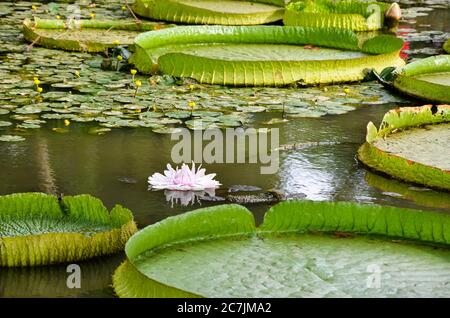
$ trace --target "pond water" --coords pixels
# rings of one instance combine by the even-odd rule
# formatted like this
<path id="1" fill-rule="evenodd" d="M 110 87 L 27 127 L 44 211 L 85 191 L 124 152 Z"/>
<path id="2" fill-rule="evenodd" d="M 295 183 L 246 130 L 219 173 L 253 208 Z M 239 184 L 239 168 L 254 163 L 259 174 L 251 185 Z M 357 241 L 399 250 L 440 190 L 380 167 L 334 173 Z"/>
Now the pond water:
<path id="1" fill-rule="evenodd" d="M 148 191 L 147 177 L 155 172 L 161 172 L 171 160 L 172 141 L 169 134 L 156 133 L 179 126 L 179 120 L 164 115 L 156 121 L 166 120 L 168 125 L 158 126 L 152 121 L 147 128 L 134 128 L 129 115 L 125 124 L 115 118 L 140 108 L 157 104 L 158 109 L 186 111 L 186 100 L 195 100 L 200 111 L 218 111 L 223 128 L 235 126 L 236 121 L 242 120 L 244 127 L 280 128 L 280 169 L 275 175 L 260 175 L 260 164 L 206 164 L 207 171 L 217 173 L 217 179 L 224 185 L 216 193 L 223 196 L 232 185 L 245 185 L 257 187 L 265 191 L 276 190 L 289 198 L 302 198 L 314 200 L 349 201 L 450 212 L 450 194 L 403 183 L 368 171 L 355 160 L 356 149 L 364 142 L 367 122 L 373 121 L 378 125 L 385 112 L 399 105 L 420 105 L 419 101 L 409 100 L 388 91 L 375 82 L 306 88 L 266 89 L 232 89 L 181 84 L 166 78 L 142 90 L 137 102 L 123 101 L 133 96 L 134 90 L 126 89 L 123 78 L 130 78 L 129 72 L 104 71 L 98 67 L 102 60 L 99 55 L 73 54 L 34 47 L 29 53 L 24 53 L 25 44 L 16 25 L 31 11 L 31 2 L 1 2 L 0 19 L 0 121 L 9 123 L 0 128 L 0 135 L 12 135 L 24 138 L 22 142 L 0 142 L 0 194 L 36 191 L 67 195 L 88 193 L 101 199 L 109 208 L 118 203 L 132 210 L 140 228 L 170 216 L 216 203 L 196 200 L 187 207 L 169 201 L 163 192 Z M 0 269 L 0 296 L 64 296 L 83 297 L 112 296 L 110 276 L 125 256 L 118 256 L 80 263 L 82 270 L 82 290 L 70 290 L 64 288 L 67 275 L 64 266 L 27 269 Z M 408 1 L 403 5 L 408 8 L 397 32 L 410 43 L 405 53 L 412 58 L 419 58 L 438 53 L 450 29 L 450 1 Z M 72 112 L 63 111 L 80 105 L 91 111 L 94 107 L 108 118 L 100 128 L 97 122 L 84 122 Z M 46 93 L 42 102 L 34 103 L 33 77 L 39 73 Z M 260 222 L 269 204 L 249 204 Z M 97 1 L 96 16 L 107 15 L 101 1 Z M 71 82 L 77 80 L 76 71 L 83 72 L 81 88 Z M 112 1 L 117 4 L 116 16 L 122 16 L 119 1 Z M 281 123 L 283 107 L 288 120 Z M 94 90 L 95 100 L 89 99 Z"/>

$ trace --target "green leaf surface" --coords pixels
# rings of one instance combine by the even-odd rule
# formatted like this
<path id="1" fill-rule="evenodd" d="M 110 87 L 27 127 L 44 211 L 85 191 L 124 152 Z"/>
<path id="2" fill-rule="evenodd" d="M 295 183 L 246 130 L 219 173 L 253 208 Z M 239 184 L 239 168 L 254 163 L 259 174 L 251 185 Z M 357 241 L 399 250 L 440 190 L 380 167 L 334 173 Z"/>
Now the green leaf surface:
<path id="1" fill-rule="evenodd" d="M 430 57 L 411 63 L 404 67 L 399 69 L 396 71 L 398 75 L 394 81 L 394 86 L 400 91 L 406 94 L 423 100 L 442 103 L 450 103 L 450 55 L 440 55 Z"/>
<path id="2" fill-rule="evenodd" d="M 201 83 L 242 86 L 280 86 L 292 84 L 315 84 L 362 80 L 365 76 L 366 69 L 381 70 L 389 66 L 404 65 L 398 54 L 403 44 L 402 40 L 389 36 L 380 36 L 368 39 L 360 44 L 357 35 L 348 30 L 293 27 L 267 26 L 227 27 L 221 26 L 187 26 L 140 34 L 135 40 L 136 51 L 131 60 L 141 72 L 148 73 L 154 72 L 158 67 L 165 73 L 172 76 L 193 78 Z"/>
<path id="3" fill-rule="evenodd" d="M 137 229 L 130 211 L 120 206 L 116 206 L 110 213 L 98 199 L 85 195 L 64 197 L 61 202 L 54 196 L 38 193 L 25 193 L 0 196 L 0 266 L 32 266 L 87 259 L 92 257 L 114 253 L 123 249 L 126 241 Z"/>
<path id="4" fill-rule="evenodd" d="M 424 187 L 413 186 L 410 184 L 384 176 L 377 174 L 378 173 L 368 171 L 365 176 L 365 180 L 367 184 L 381 191 L 384 196 L 394 196 L 401 199 L 413 202 L 419 205 L 439 209 L 450 210 L 450 193 L 442 191 L 437 191 Z"/>
<path id="5" fill-rule="evenodd" d="M 287 201 L 272 207 L 267 213 L 261 226 L 255 229 L 252 217 L 245 208 L 235 205 L 227 205 L 198 210 L 168 219 L 150 226 L 134 235 L 127 244 L 126 251 L 128 260 L 116 271 L 113 280 L 116 293 L 122 297 L 193 297 L 198 296 L 213 297 L 407 297 L 432 295 L 449 296 L 448 287 L 450 276 L 450 215 L 387 207 L 333 202 Z M 378 289 L 368 285 L 368 273 L 374 270 L 380 270 L 382 284 Z M 329 233 L 354 233 L 354 235 L 332 237 Z M 425 242 L 443 245 L 439 248 L 427 246 Z M 403 241 L 390 242 L 395 238 Z"/>
<path id="6" fill-rule="evenodd" d="M 431 83 L 432 83 L 445 86 L 450 88 L 450 72 L 441 72 L 439 73 L 428 73 L 414 76 L 413 78 L 417 80 L 424 81 Z"/>
<path id="7" fill-rule="evenodd" d="M 410 108 L 403 108 L 392 110 L 385 115 L 379 130 L 372 123 L 368 124 L 367 142 L 358 150 L 358 157 L 363 163 L 370 167 L 399 179 L 441 189 L 450 190 L 450 163 L 447 149 L 450 142 L 450 107 L 446 105 L 436 106 L 427 105 L 422 107 Z"/>
<path id="8" fill-rule="evenodd" d="M 142 32 L 155 30 L 164 28 L 169 26 L 160 23 L 152 22 L 143 22 L 138 24 L 133 20 L 124 21 L 108 20 L 71 20 L 69 24 L 67 21 L 58 20 L 36 19 L 33 22 L 27 18 L 23 24 L 23 30 L 25 38 L 27 41 L 49 48 L 56 48 L 71 51 L 98 52 L 102 52 L 109 48 L 117 47 L 119 45 L 129 45 L 133 44 L 134 38 Z"/>
<path id="9" fill-rule="evenodd" d="M 270 23 L 283 19 L 284 8 L 272 4 L 281 4 L 281 0 L 240 1 L 232 0 L 138 0 L 133 4 L 133 9 L 137 14 L 151 19 L 190 24 L 232 25 L 253 25 Z"/>
<path id="10" fill-rule="evenodd" d="M 446 150 L 450 144 L 450 123 L 445 124 L 424 126 L 423 128 L 412 128 L 395 134 L 391 134 L 388 138 L 383 139 L 381 138 L 374 141 L 373 145 L 382 151 L 416 162 L 443 170 L 450 171 L 450 157 Z"/>

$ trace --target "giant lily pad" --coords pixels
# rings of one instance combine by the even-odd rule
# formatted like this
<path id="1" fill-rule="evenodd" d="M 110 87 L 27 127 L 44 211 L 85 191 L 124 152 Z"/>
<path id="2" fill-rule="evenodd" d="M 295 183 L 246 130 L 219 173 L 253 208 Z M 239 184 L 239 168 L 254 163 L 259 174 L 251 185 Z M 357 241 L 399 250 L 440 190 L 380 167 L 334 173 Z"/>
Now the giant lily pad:
<path id="1" fill-rule="evenodd" d="M 353 0 L 341 0 L 337 1 L 329 0 L 303 0 L 294 2 L 287 6 L 285 15 L 283 20 L 285 25 L 292 25 L 312 27 L 324 27 L 348 29 L 356 31 L 364 31 L 377 30 L 382 28 L 384 23 L 384 17 L 385 13 L 389 8 L 389 4 L 374 1 L 364 2 Z"/>
<path id="2" fill-rule="evenodd" d="M 270 26 L 251 26 L 235 27 L 213 26 L 186 26 L 140 34 L 135 40 L 136 52 L 131 58 L 139 70 L 148 73 L 154 71 L 157 64 L 164 73 L 174 76 L 192 78 L 201 83 L 241 86 L 281 86 L 295 83 L 314 84 L 363 80 L 366 69 L 380 70 L 387 66 L 397 66 L 405 64 L 398 56 L 403 45 L 403 41 L 393 36 L 378 36 L 359 43 L 357 35 L 349 30 Z"/>
<path id="3" fill-rule="evenodd" d="M 109 213 L 100 200 L 85 195 L 70 197 L 65 197 L 59 202 L 57 197 L 39 193 L 28 193 L 0 196 L 0 266 L 14 267 L 19 266 L 36 266 L 64 262 L 77 261 L 103 255 L 116 253 L 122 250 L 127 240 L 137 230 L 130 211 L 118 205 Z"/>
<path id="4" fill-rule="evenodd" d="M 114 290 L 121 297 L 312 297 L 376 297 L 449 296 L 450 258 L 450 215 L 370 205 L 359 205 L 350 203 L 295 201 L 287 201 L 272 207 L 265 216 L 263 224 L 257 228 L 252 214 L 244 207 L 237 205 L 226 205 L 203 209 L 170 218 L 148 227 L 134 235 L 126 245 L 127 261 L 117 269 L 113 279 Z M 378 270 L 382 284 L 374 288 L 370 286 L 370 274 Z M 440 249 L 423 244 L 441 244 Z M 429 277 L 440 277 L 436 281 Z"/>
<path id="5" fill-rule="evenodd" d="M 150 31 L 163 28 L 168 26 L 159 23 L 151 22 L 145 22 L 137 23 L 133 20 L 73 20 L 69 22 L 60 20 L 36 19 L 33 21 L 26 19 L 23 23 L 23 30 L 25 38 L 31 42 L 49 48 L 55 48 L 73 51 L 98 52 L 102 52 L 109 48 L 116 47 L 119 45 L 131 45 L 135 37 L 140 33 L 144 31 Z"/>
<path id="6" fill-rule="evenodd" d="M 247 1 L 225 0 L 137 0 L 133 6 L 133 10 L 140 15 L 152 19 L 189 24 L 204 24 L 227 25 L 252 25 L 263 24 L 277 21 L 283 18 L 284 8 L 275 5 L 284 5 L 284 0 L 261 0 Z"/>
<path id="7" fill-rule="evenodd" d="M 389 111 L 384 117 L 379 130 L 371 121 L 368 125 L 366 142 L 359 150 L 358 155 L 360 160 L 371 168 L 402 180 L 442 189 L 450 190 L 450 156 L 448 148 L 450 141 L 450 106 L 446 105 L 436 106 L 427 105 L 422 107 L 410 108 L 402 108 Z"/>
<path id="8" fill-rule="evenodd" d="M 393 83 L 396 88 L 407 95 L 426 100 L 442 103 L 450 103 L 450 55 L 439 55 L 430 57 L 411 63 L 406 66 L 395 71 L 397 75 Z"/>

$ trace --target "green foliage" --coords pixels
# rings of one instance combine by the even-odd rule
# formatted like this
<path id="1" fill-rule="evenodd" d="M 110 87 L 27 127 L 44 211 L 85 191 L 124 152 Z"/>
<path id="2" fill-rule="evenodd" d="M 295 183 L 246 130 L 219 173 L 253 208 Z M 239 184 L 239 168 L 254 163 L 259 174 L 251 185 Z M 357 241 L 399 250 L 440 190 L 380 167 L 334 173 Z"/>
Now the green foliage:
<path id="1" fill-rule="evenodd" d="M 284 18 L 285 25 L 291 25 L 313 27 L 325 27 L 345 29 L 349 29 L 355 31 L 362 31 L 377 30 L 383 28 L 384 18 L 384 14 L 389 6 L 384 3 L 372 1 L 366 2 L 351 0 L 334 1 L 330 0 L 306 0 L 294 2 L 287 6 Z"/>
<path id="2" fill-rule="evenodd" d="M 369 39 L 364 42 L 361 48 L 362 52 L 373 54 L 380 54 L 398 51 L 402 49 L 404 43 L 402 39 L 389 35 L 380 35 Z"/>
<path id="3" fill-rule="evenodd" d="M 450 107 L 446 105 L 436 106 L 427 105 L 422 107 L 394 109 L 386 113 L 378 130 L 373 123 L 369 123 L 366 139 L 367 142 L 359 149 L 358 154 L 359 160 L 371 168 L 385 173 L 399 179 L 441 189 L 450 190 L 450 176 L 447 167 L 445 155 L 443 160 L 438 160 L 437 157 L 441 152 L 445 154 L 445 142 L 441 143 L 439 139 L 429 140 L 427 147 L 415 144 L 420 133 L 417 129 L 413 138 L 408 134 L 408 130 L 427 125 L 437 125 L 436 128 L 440 128 L 439 124 L 450 122 Z M 401 154 L 405 151 L 399 148 L 411 148 L 418 147 L 414 155 L 414 159 Z M 394 143 L 384 143 L 392 136 L 398 140 Z M 430 134 L 430 128 L 427 129 L 423 128 L 422 133 Z M 435 158 L 431 158 L 435 152 Z M 432 150 L 427 149 L 434 146 Z"/>
<path id="4" fill-rule="evenodd" d="M 73 196 L 66 196 L 59 202 L 55 196 L 38 193 L 25 193 L 0 196 L 0 266 L 34 266 L 81 260 L 93 257 L 115 253 L 123 249 L 126 241 L 137 230 L 130 211 L 120 206 L 116 206 L 110 214 L 101 201 L 88 195 Z"/>
<path id="5" fill-rule="evenodd" d="M 450 54 L 450 39 L 449 39 L 444 43 L 443 48 L 446 52 Z"/>
<path id="6" fill-rule="evenodd" d="M 416 127 L 428 124 L 436 124 L 450 121 L 450 107 L 443 105 L 434 107 L 430 106 L 416 107 L 415 108 L 407 107 L 391 110 L 384 115 L 380 128 L 377 135 L 379 137 L 385 137 L 395 130 L 402 129 L 406 129 L 410 127 Z"/>
<path id="7" fill-rule="evenodd" d="M 450 215 L 371 205 L 338 202 L 287 201 L 272 207 L 266 214 L 262 225 L 256 229 L 251 213 L 245 208 L 237 205 L 224 205 L 194 211 L 167 219 L 144 229 L 131 238 L 126 247 L 127 261 L 118 268 L 113 278 L 113 285 L 119 297 L 283 297 L 376 296 L 385 295 L 393 288 L 397 288 L 396 295 L 420 295 L 434 287 L 436 294 L 447 294 L 446 288 L 437 287 L 429 281 L 426 271 L 439 271 L 441 275 L 448 275 L 448 267 L 442 265 L 449 258 L 448 249 L 440 250 L 413 244 L 391 244 L 389 238 L 450 245 Z M 366 266 L 382 256 L 391 279 L 379 290 L 366 287 Z M 424 275 L 415 276 L 411 286 L 397 286 L 397 280 L 407 271 L 423 271 Z M 360 234 L 356 237 L 336 240 L 324 233 L 343 233 Z"/>
<path id="8" fill-rule="evenodd" d="M 363 80 L 366 74 L 366 69 L 375 69 L 380 71 L 388 66 L 399 66 L 404 64 L 398 55 L 402 42 L 394 37 L 382 36 L 365 41 L 371 41 L 360 49 L 357 35 L 349 30 L 270 26 L 244 26 L 236 27 L 214 26 L 188 26 L 140 34 L 135 40 L 136 52 L 132 57 L 132 61 L 141 72 L 150 73 L 159 67 L 164 73 L 178 77 L 190 77 L 201 83 L 242 86 L 280 86 L 298 83 L 303 84 L 315 84 Z M 303 45 L 316 46 L 320 47 L 303 47 Z"/>
<path id="9" fill-rule="evenodd" d="M 144 252 L 153 248 L 160 247 L 169 244 L 191 240 L 206 239 L 216 236 L 236 235 L 249 233 L 254 231 L 255 227 L 253 216 L 250 211 L 243 207 L 238 205 L 224 205 L 219 208 L 213 207 L 196 210 L 195 212 L 178 216 L 168 218 L 163 221 L 147 227 L 134 236 L 128 241 L 125 249 L 129 258 L 133 259 Z"/>
<path id="10" fill-rule="evenodd" d="M 425 73 L 446 72 L 450 72 L 450 55 L 440 55 L 436 56 L 433 56 L 426 58 L 410 63 L 396 71 L 398 74 L 404 76 L 411 76 L 420 75 Z"/>
<path id="11" fill-rule="evenodd" d="M 56 197 L 47 195 L 42 193 L 22 193 L 20 194 L 16 194 L 0 196 L 0 219 L 2 222 L 8 220 L 15 219 L 40 218 L 44 214 L 49 217 L 61 217 L 61 210 Z"/>

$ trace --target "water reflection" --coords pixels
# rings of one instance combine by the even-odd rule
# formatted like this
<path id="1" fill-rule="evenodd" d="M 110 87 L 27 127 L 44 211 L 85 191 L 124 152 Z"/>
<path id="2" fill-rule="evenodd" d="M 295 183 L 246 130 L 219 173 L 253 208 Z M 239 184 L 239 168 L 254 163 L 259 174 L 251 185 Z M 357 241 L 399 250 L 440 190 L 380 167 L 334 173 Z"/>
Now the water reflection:
<path id="1" fill-rule="evenodd" d="M 81 272 L 81 289 L 72 289 L 68 288 L 66 283 L 69 274 L 66 272 L 67 264 L 47 266 L 16 268 L 0 268 L 0 297 L 52 297 L 113 297 L 113 292 L 111 287 L 112 279 L 112 275 L 114 271 L 124 259 L 125 255 L 119 254 L 114 256 L 76 263 L 80 266 Z"/>
<path id="2" fill-rule="evenodd" d="M 199 202 L 206 197 L 215 197 L 215 189 L 206 189 L 203 191 L 185 191 L 165 190 L 164 193 L 167 202 L 170 202 L 171 206 L 178 205 L 185 206 L 194 205 Z"/>
<path id="3" fill-rule="evenodd" d="M 366 183 L 371 186 L 380 190 L 382 195 L 388 196 L 392 196 L 427 207 L 450 210 L 450 193 L 446 192 L 437 191 L 424 187 L 403 182 L 368 171 L 365 176 Z"/>

